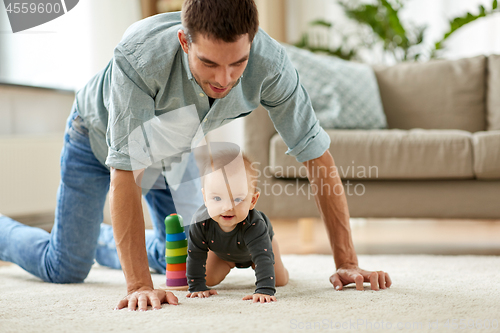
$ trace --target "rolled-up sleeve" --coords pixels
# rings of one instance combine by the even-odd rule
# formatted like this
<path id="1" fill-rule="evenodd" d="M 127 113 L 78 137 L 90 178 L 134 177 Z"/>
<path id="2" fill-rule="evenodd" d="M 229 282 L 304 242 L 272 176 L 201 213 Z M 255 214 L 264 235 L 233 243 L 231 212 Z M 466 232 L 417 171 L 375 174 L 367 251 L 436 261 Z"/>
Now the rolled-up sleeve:
<path id="1" fill-rule="evenodd" d="M 320 157 L 330 147 L 330 139 L 328 135 L 319 124 L 313 109 L 309 96 L 301 83 L 297 72 L 290 61 L 285 50 L 281 47 L 280 61 L 276 73 L 268 78 L 264 83 L 262 88 L 261 101 L 262 106 L 267 109 L 277 131 L 283 139 L 288 148 L 286 154 L 293 156 L 300 162 L 303 162 Z"/>

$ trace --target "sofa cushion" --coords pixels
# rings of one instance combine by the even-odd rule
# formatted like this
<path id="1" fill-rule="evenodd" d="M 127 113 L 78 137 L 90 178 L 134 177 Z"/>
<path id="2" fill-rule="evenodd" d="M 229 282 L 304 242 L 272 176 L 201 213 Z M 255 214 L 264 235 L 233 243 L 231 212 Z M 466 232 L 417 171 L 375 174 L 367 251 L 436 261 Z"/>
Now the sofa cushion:
<path id="1" fill-rule="evenodd" d="M 488 67 L 487 90 L 487 130 L 500 130 L 500 55 L 492 55 L 488 57 Z"/>
<path id="2" fill-rule="evenodd" d="M 330 151 L 334 159 L 340 177 L 344 179 L 382 179 L 386 180 L 407 179 L 474 179 L 472 152 L 471 133 L 458 130 L 425 130 L 421 129 L 403 130 L 393 129 L 391 130 L 326 130 L 331 139 Z M 306 168 L 292 157 L 284 154 L 288 148 L 277 133 L 270 141 L 270 173 L 276 177 L 289 178 L 307 178 Z"/>
<path id="3" fill-rule="evenodd" d="M 477 179 L 500 179 L 500 130 L 496 131 L 478 132 L 473 134 L 472 139 L 474 155 L 474 171 Z"/>
<path id="4" fill-rule="evenodd" d="M 387 128 L 387 124 L 381 101 L 376 78 L 373 70 L 369 65 L 343 60 L 336 57 L 321 55 L 289 45 L 284 44 L 285 48 L 290 59 L 299 74 L 301 83 L 309 94 L 313 108 L 320 123 L 323 128 L 352 129 L 378 129 Z"/>
<path id="5" fill-rule="evenodd" d="M 456 60 L 436 60 L 425 63 L 404 63 L 389 67 L 375 69 L 383 105 L 389 128 L 408 129 L 416 128 L 431 129 L 458 129 L 471 132 L 482 131 L 486 129 L 485 85 L 486 59 L 483 55 L 478 57 Z"/>

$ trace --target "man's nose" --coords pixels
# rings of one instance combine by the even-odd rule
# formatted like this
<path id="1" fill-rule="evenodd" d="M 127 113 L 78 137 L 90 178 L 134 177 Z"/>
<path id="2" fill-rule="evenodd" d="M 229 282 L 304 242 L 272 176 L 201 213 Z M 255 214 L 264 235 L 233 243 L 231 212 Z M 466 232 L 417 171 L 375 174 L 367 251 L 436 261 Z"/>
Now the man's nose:
<path id="1" fill-rule="evenodd" d="M 228 68 L 219 68 L 216 75 L 215 81 L 219 84 L 219 88 L 226 88 L 227 86 L 231 81 L 231 70 Z"/>

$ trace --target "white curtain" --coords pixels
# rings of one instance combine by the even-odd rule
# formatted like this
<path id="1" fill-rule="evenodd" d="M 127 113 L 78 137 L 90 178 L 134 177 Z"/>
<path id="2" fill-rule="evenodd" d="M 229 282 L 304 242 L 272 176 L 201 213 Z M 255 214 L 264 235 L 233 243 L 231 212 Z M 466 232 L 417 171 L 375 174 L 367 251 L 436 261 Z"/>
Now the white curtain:
<path id="1" fill-rule="evenodd" d="M 83 86 L 91 77 L 105 66 L 112 56 L 113 50 L 128 26 L 141 18 L 140 5 L 139 0 L 81 0 L 77 6 L 66 14 L 40 26 L 14 34 L 11 31 L 6 11 L 0 9 L 0 82 L 75 90 Z"/>

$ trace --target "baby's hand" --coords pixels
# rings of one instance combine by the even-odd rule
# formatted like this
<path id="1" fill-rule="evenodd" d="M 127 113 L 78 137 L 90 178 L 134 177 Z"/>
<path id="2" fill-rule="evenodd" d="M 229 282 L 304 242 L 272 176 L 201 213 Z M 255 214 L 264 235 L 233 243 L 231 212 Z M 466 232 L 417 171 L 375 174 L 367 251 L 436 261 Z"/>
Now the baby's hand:
<path id="1" fill-rule="evenodd" d="M 202 298 L 206 298 L 212 295 L 216 295 L 218 294 L 216 290 L 214 289 L 211 289 L 203 291 L 188 293 L 186 296 L 186 297 L 193 298 L 197 297 Z"/>
<path id="2" fill-rule="evenodd" d="M 248 295 L 243 298 L 243 300 L 252 300 L 253 298 L 253 303 L 259 302 L 262 303 L 269 303 L 277 300 L 275 296 L 272 296 L 264 294 L 263 294 L 256 293 L 252 295 Z"/>

